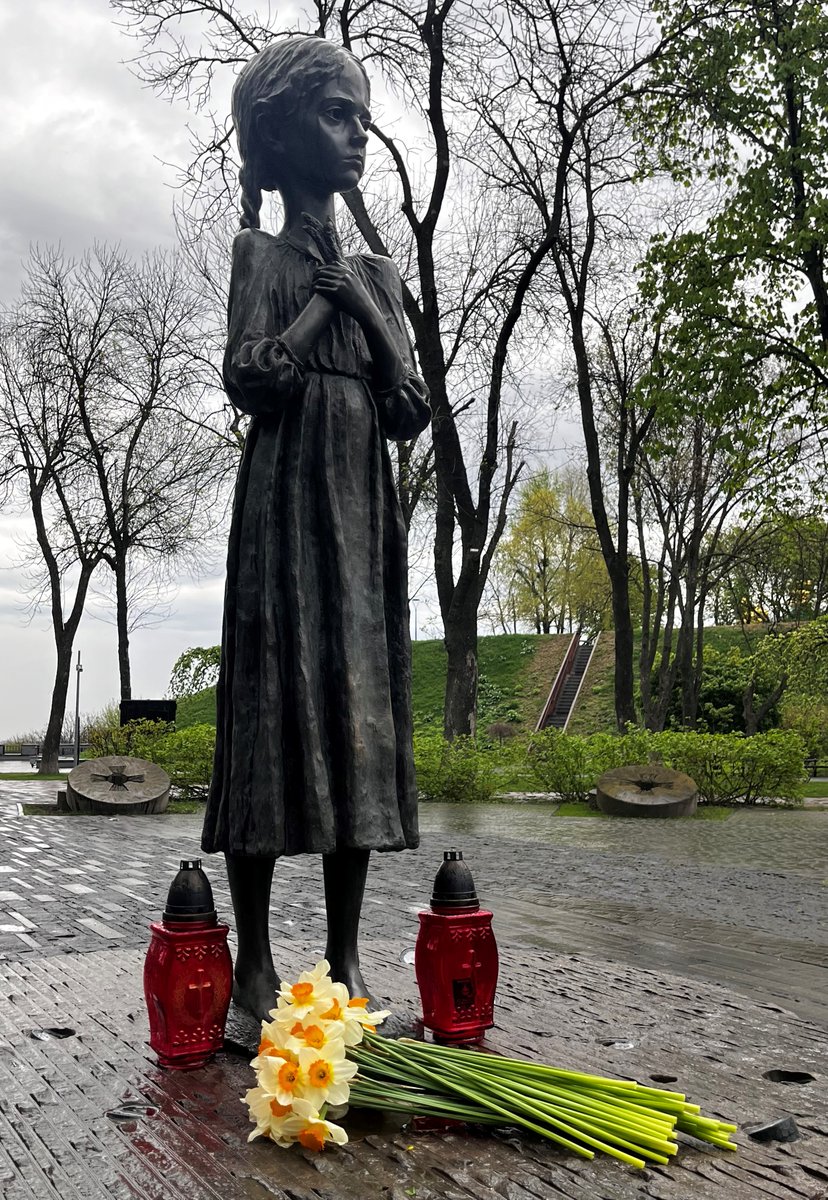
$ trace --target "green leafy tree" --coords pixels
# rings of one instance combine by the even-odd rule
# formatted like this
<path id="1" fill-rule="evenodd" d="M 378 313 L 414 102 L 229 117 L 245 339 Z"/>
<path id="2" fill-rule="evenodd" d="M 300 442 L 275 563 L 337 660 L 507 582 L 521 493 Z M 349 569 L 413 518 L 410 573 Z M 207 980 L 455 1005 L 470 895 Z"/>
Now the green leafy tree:
<path id="1" fill-rule="evenodd" d="M 607 627 L 611 619 L 611 597 L 608 578 L 598 542 L 584 479 L 580 472 L 572 470 L 552 474 L 545 470 L 533 476 L 522 488 L 517 508 L 499 550 L 498 569 L 500 577 L 508 582 L 507 611 L 532 626 L 537 633 L 562 633 L 579 625 L 590 632 Z"/>
<path id="2" fill-rule="evenodd" d="M 722 549 L 726 554 L 732 547 L 736 549 L 730 568 L 717 585 L 713 599 L 717 623 L 796 622 L 812 620 L 824 614 L 828 600 L 828 522 L 816 513 L 776 510 L 752 531 L 742 525 L 736 526 L 723 539 Z"/>
<path id="3" fill-rule="evenodd" d="M 745 687 L 744 702 L 745 732 L 755 734 L 765 713 L 765 705 L 777 705 L 784 693 L 787 700 L 801 706 L 808 703 L 823 706 L 828 695 L 828 615 L 785 632 L 776 632 L 762 639 L 751 658 L 751 673 Z M 767 700 L 757 707 L 755 701 L 757 690 L 772 683 L 774 687 Z"/>
<path id="4" fill-rule="evenodd" d="M 828 205 L 828 129 L 824 117 L 828 96 L 828 10 L 807 0 L 745 0 L 710 4 L 701 0 L 657 0 L 656 8 L 668 41 L 667 50 L 653 66 L 653 88 L 642 96 L 637 110 L 648 140 L 674 178 L 689 187 L 711 183 L 722 199 L 707 226 L 657 243 L 652 259 L 663 269 L 664 300 L 703 321 L 713 319 L 731 349 L 750 356 L 776 356 L 789 374 L 787 388 L 807 388 L 809 379 L 825 386 L 828 339 L 828 289 L 825 271 Z"/>
<path id="5" fill-rule="evenodd" d="M 211 647 L 192 647 L 183 652 L 176 661 L 172 669 L 168 691 L 169 695 L 174 698 L 179 698 L 193 695 L 217 683 L 220 663 L 221 649 L 219 645 Z"/>

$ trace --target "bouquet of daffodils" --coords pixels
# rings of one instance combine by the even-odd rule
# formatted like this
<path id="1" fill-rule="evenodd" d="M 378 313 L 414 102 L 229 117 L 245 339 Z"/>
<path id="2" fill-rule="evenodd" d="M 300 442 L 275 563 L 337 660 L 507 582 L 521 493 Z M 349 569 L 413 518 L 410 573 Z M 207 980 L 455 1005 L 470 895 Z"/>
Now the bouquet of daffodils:
<path id="1" fill-rule="evenodd" d="M 322 962 L 292 985 L 283 985 L 270 1022 L 264 1021 L 258 1055 L 253 1061 L 258 1083 L 244 1097 L 256 1126 L 248 1140 L 265 1135 L 283 1147 L 297 1141 L 307 1148 L 320 1151 L 329 1140 L 343 1145 L 348 1139 L 345 1130 L 325 1118 L 343 1113 L 349 1102 L 360 1107 L 492 1125 L 516 1125 L 548 1139 L 582 1157 L 592 1159 L 596 1150 L 642 1169 L 648 1161 L 664 1165 L 677 1150 L 679 1131 L 724 1150 L 737 1149 L 730 1137 L 736 1126 L 705 1116 L 681 1094 L 643 1086 L 631 1080 L 614 1080 L 471 1050 L 376 1036 L 376 1027 L 390 1012 L 368 1012 L 366 998 L 350 998 L 345 987 L 330 980 L 328 962 Z"/>
<path id="2" fill-rule="evenodd" d="M 331 981 L 328 962 L 323 960 L 312 971 L 304 972 L 294 984 L 282 984 L 270 1021 L 262 1021 L 262 1035 L 257 1056 L 252 1063 L 258 1083 L 244 1097 L 256 1127 L 247 1140 L 265 1135 L 282 1147 L 297 1142 L 312 1150 L 322 1150 L 326 1142 L 347 1143 L 347 1134 L 341 1127 L 325 1119 L 331 1107 L 347 1106 L 351 1082 L 359 1067 L 346 1057 L 346 1048 L 360 1044 L 365 1030 L 374 1031 L 390 1012 L 367 1013 L 368 998 L 350 997 L 344 985 Z"/>

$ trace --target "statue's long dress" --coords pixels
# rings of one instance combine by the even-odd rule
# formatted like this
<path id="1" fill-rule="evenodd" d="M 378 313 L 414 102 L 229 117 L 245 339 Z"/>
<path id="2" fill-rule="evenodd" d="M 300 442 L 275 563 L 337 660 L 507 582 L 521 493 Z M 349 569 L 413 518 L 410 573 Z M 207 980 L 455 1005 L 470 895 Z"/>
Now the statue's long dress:
<path id="1" fill-rule="evenodd" d="M 350 848 L 394 850 L 419 844 L 411 729 L 406 537 L 385 439 L 407 440 L 425 428 L 430 418 L 426 387 L 411 368 L 395 388 L 382 392 L 373 386 L 371 360 L 361 329 L 351 317 L 338 313 L 303 368 L 278 338 L 307 304 L 317 260 L 287 238 L 246 229 L 234 243 L 224 372 L 227 393 L 238 407 L 252 416 L 237 483 L 228 554 L 221 669 L 217 692 L 217 747 L 202 839 L 203 850 L 241 855 L 282 855 Z M 348 260 L 372 294 L 407 364 L 412 358 L 402 316 L 399 275 L 389 259 L 359 255 Z"/>

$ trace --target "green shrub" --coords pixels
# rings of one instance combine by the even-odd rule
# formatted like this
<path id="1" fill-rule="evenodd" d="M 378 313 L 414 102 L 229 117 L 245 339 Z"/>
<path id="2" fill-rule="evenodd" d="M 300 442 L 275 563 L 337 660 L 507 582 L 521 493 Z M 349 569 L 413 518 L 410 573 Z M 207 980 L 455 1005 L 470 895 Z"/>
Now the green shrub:
<path id="1" fill-rule="evenodd" d="M 452 803 L 471 803 L 489 801 L 497 789 L 497 752 L 492 748 L 479 745 L 471 738 L 459 737 L 448 743 L 440 733 L 425 729 L 415 732 L 414 751 L 418 790 L 424 799 Z"/>
<path id="2" fill-rule="evenodd" d="M 787 803 L 801 803 L 805 779 L 804 762 L 805 750 L 803 741 L 797 734 L 786 731 L 774 730 L 748 738 L 738 734 L 698 734 L 690 732 L 668 732 L 652 735 L 657 740 L 659 756 L 666 766 L 685 772 L 697 783 L 701 803 L 726 805 L 739 802 L 750 805 L 764 799 L 772 799 Z"/>
<path id="3" fill-rule="evenodd" d="M 564 802 L 584 803 L 589 801 L 589 794 L 596 781 L 588 749 L 590 739 L 565 734 L 559 730 L 550 728 L 533 735 L 530 740 L 529 761 L 531 769 L 543 790 L 558 794 Z"/>
<path id="4" fill-rule="evenodd" d="M 100 722 L 89 730 L 90 756 L 95 757 L 114 756 L 121 755 L 141 758 L 151 761 L 156 761 L 153 756 L 160 741 L 174 729 L 173 725 L 164 722 L 149 720 L 130 721 L 122 727 L 119 723 Z"/>
<path id="5" fill-rule="evenodd" d="M 828 702 L 811 697 L 794 696 L 785 698 L 782 705 L 782 725 L 784 729 L 793 731 L 801 736 L 805 744 L 807 756 L 816 759 L 818 764 L 828 763 Z"/>
<path id="6" fill-rule="evenodd" d="M 548 729 L 532 737 L 529 759 L 532 770 L 544 790 L 557 793 L 567 802 L 588 801 L 590 790 L 607 769 L 656 762 L 689 775 L 697 783 L 701 803 L 723 805 L 739 802 L 750 805 L 767 798 L 787 803 L 800 803 L 803 794 L 805 745 L 797 733 L 777 730 L 747 738 L 739 734 L 702 734 L 689 731 L 667 731 L 656 733 L 632 728 L 625 735 L 597 734 L 583 738 Z"/>
<path id="7" fill-rule="evenodd" d="M 723 651 L 710 645 L 705 650 L 702 676 L 698 699 L 696 731 L 714 733 L 745 732 L 744 697 L 746 689 L 752 679 L 754 704 L 757 709 L 772 693 L 778 681 L 779 670 L 766 653 L 743 654 L 735 645 Z M 678 678 L 674 687 L 668 712 L 668 724 L 680 729 L 682 725 L 682 680 Z M 780 722 L 779 705 L 773 705 L 763 716 L 760 727 L 762 731 L 777 727 Z"/>
<path id="8" fill-rule="evenodd" d="M 154 751 L 155 756 L 151 759 L 170 774 L 171 784 L 178 797 L 184 799 L 205 799 L 211 777 L 216 737 L 215 727 L 206 723 L 168 733 L 161 738 Z"/>
<path id="9" fill-rule="evenodd" d="M 195 725 L 176 731 L 173 726 L 162 722 L 144 720 L 131 722 L 122 727 L 99 728 L 94 732 L 89 751 L 94 757 L 120 755 L 145 759 L 161 767 L 169 774 L 172 786 L 177 796 L 183 799 L 200 799 L 205 797 L 211 776 L 215 743 L 215 727 L 207 724 Z"/>

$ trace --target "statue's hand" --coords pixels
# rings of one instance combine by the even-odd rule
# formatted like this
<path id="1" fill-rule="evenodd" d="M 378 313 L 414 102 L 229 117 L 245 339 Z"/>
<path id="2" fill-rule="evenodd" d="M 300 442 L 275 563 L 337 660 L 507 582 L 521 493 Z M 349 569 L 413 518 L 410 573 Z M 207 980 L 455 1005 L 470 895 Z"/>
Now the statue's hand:
<path id="1" fill-rule="evenodd" d="M 344 253 L 336 230 L 331 219 L 327 219 L 324 224 L 310 214 L 303 212 L 303 222 L 305 230 L 316 245 L 323 260 L 327 264 L 333 264 L 344 263 Z"/>
<path id="2" fill-rule="evenodd" d="M 328 300 L 337 308 L 353 317 L 358 323 L 363 324 L 374 316 L 375 305 L 363 283 L 344 261 L 336 263 L 320 266 L 315 273 L 313 283 L 314 292 Z"/>

